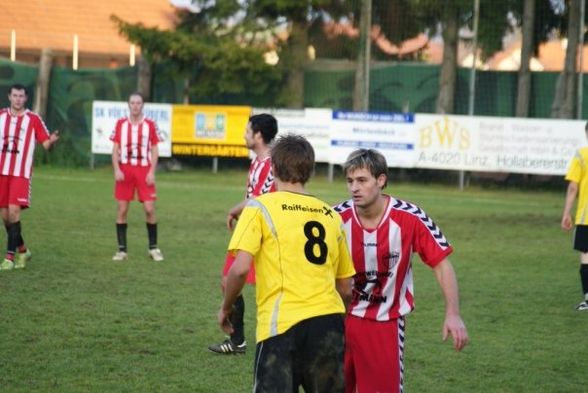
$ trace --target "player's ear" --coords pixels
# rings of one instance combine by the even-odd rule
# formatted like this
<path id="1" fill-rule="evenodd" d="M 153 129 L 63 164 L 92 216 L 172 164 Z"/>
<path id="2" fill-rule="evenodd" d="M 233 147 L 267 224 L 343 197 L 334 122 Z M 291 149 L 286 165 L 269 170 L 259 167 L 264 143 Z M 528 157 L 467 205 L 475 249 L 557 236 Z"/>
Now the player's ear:
<path id="1" fill-rule="evenodd" d="M 382 173 L 376 179 L 378 188 L 382 189 L 385 188 L 385 187 L 387 183 L 387 175 Z"/>

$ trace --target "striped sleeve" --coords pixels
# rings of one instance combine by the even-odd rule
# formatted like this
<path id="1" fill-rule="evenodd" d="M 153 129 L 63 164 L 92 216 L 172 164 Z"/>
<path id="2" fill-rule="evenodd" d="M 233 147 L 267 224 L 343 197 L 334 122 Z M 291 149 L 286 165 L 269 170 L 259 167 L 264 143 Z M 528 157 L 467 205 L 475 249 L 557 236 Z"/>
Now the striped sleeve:
<path id="1" fill-rule="evenodd" d="M 49 139 L 49 135 L 50 135 L 49 131 L 40 116 L 29 111 L 29 115 L 34 122 L 33 125 L 35 136 L 36 141 L 42 143 Z"/>
<path id="2" fill-rule="evenodd" d="M 411 214 L 414 221 L 413 243 L 414 251 L 418 253 L 423 262 L 434 268 L 440 262 L 446 257 L 452 253 L 453 249 L 441 230 L 429 216 L 417 205 L 401 200 L 396 200 L 395 208 Z"/>
<path id="3" fill-rule="evenodd" d="M 158 143 L 163 141 L 163 139 L 160 133 L 156 122 L 152 120 L 148 119 L 150 134 L 149 138 L 152 145 L 157 145 Z"/>

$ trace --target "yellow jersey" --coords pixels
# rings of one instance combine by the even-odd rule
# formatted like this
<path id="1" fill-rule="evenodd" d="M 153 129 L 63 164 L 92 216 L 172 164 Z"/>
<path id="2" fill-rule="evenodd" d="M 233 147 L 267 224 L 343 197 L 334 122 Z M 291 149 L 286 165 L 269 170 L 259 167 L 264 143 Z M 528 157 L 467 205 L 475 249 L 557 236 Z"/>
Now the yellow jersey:
<path id="1" fill-rule="evenodd" d="M 578 150 L 572 160 L 565 178 L 568 181 L 578 183 L 578 198 L 575 222 L 576 225 L 588 225 L 588 147 L 585 147 Z"/>
<path id="2" fill-rule="evenodd" d="M 240 217 L 228 247 L 229 251 L 245 251 L 253 255 L 256 274 L 257 329 L 256 338 L 258 342 L 283 333 L 299 322 L 313 317 L 345 312 L 344 304 L 335 286 L 335 280 L 352 277 L 355 272 L 348 248 L 340 216 L 327 204 L 313 196 L 291 192 L 277 191 L 249 200 Z"/>

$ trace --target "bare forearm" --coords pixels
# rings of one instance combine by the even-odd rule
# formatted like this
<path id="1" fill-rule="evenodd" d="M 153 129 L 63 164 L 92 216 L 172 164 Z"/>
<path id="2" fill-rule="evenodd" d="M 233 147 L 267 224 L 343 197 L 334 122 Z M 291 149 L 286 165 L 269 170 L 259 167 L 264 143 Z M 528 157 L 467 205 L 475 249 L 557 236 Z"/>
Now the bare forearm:
<path id="1" fill-rule="evenodd" d="M 244 286 L 253 260 L 253 256 L 243 251 L 238 251 L 233 264 L 227 274 L 226 283 L 223 301 L 221 308 L 226 311 L 230 311 L 235 301 L 240 294 Z"/>
<path id="2" fill-rule="evenodd" d="M 224 292 L 224 296 L 223 301 L 221 306 L 223 310 L 230 310 L 235 302 L 237 298 L 240 294 L 245 284 L 247 275 L 237 274 L 233 272 L 229 271 L 226 282 L 226 286 Z"/>
<path id="3" fill-rule="evenodd" d="M 352 278 L 345 278 L 343 279 L 336 279 L 336 288 L 342 299 L 346 310 L 348 310 L 352 297 Z"/>
<path id="4" fill-rule="evenodd" d="M 116 143 L 114 143 L 112 152 L 111 157 L 111 159 L 112 165 L 115 171 L 119 169 L 119 159 L 120 161 L 119 145 Z"/>
<path id="5" fill-rule="evenodd" d="M 151 155 L 151 169 L 154 173 L 157 167 L 159 155 L 158 152 L 158 148 L 159 147 L 155 146 L 152 148 Z"/>
<path id="6" fill-rule="evenodd" d="M 459 293 L 457 279 L 452 264 L 446 259 L 435 268 L 436 278 L 441 288 L 445 301 L 446 315 L 460 315 L 459 298 Z"/>
<path id="7" fill-rule="evenodd" d="M 570 182 L 567 189 L 565 203 L 563 213 L 563 215 L 570 215 L 577 195 L 578 189 L 578 185 L 576 184 L 578 183 Z"/>
<path id="8" fill-rule="evenodd" d="M 51 150 L 51 149 L 55 143 L 59 140 L 59 131 L 56 130 L 50 135 L 48 139 L 43 142 L 42 143 L 43 148 L 47 151 Z"/>

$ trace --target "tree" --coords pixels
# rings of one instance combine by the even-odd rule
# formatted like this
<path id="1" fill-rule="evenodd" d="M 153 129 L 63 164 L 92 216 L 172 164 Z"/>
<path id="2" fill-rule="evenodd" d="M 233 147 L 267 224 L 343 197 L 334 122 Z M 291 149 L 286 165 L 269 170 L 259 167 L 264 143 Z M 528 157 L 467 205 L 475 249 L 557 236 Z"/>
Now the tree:
<path id="1" fill-rule="evenodd" d="M 252 13 L 257 17 L 272 21 L 283 19 L 289 24 L 289 31 L 287 43 L 281 47 L 280 60 L 287 71 L 287 78 L 281 97 L 282 102 L 287 101 L 290 108 L 302 108 L 304 103 L 304 70 L 308 62 L 309 32 L 314 20 L 321 19 L 326 14 L 335 19 L 343 15 L 348 15 L 353 8 L 350 0 L 256 0 L 251 2 Z"/>
<path id="2" fill-rule="evenodd" d="M 435 32 L 440 24 L 444 44 L 443 51 L 443 60 L 441 66 L 439 81 L 439 93 L 436 107 L 437 113 L 454 113 L 454 98 L 456 89 L 459 34 L 460 28 L 468 26 L 472 29 L 473 19 L 473 0 L 448 0 L 441 2 L 434 0 L 411 0 L 417 17 L 414 22 L 420 23 L 423 28 L 428 28 L 430 32 Z M 513 0 L 497 1 L 491 0 L 481 0 L 480 5 L 480 15 L 478 37 L 478 45 L 482 58 L 486 58 L 502 48 L 502 39 L 507 29 L 511 28 L 508 22 L 507 15 L 508 11 L 512 9 L 512 4 L 517 2 Z"/>
<path id="3" fill-rule="evenodd" d="M 567 44 L 566 53 L 563 71 L 559 75 L 556 85 L 555 95 L 552 107 L 551 117 L 556 118 L 573 118 L 575 114 L 575 105 L 577 77 L 576 68 L 580 28 L 584 28 L 580 21 L 580 0 L 570 0 L 567 10 Z"/>
<path id="4" fill-rule="evenodd" d="M 257 34 L 247 34 L 254 29 L 244 24 L 236 24 L 232 20 L 240 9 L 240 2 L 232 0 L 219 0 L 214 3 L 204 2 L 199 13 L 195 14 L 185 11 L 179 13 L 180 21 L 176 30 L 166 31 L 153 27 L 146 27 L 140 23 L 131 24 L 113 15 L 112 20 L 118 25 L 120 32 L 132 42 L 140 46 L 143 54 L 150 63 L 170 63 L 176 74 L 186 79 L 189 95 L 200 102 L 222 102 L 227 96 L 246 95 L 261 105 L 270 105 L 275 101 L 282 76 L 282 68 L 266 64 L 263 55 L 269 49 L 265 41 L 259 40 Z"/>
<path id="5" fill-rule="evenodd" d="M 535 10 L 535 0 L 525 0 L 522 21 L 522 36 L 521 57 L 520 68 L 518 72 L 516 112 L 515 113 L 517 117 L 528 117 L 531 87 L 530 59 L 533 52 L 534 38 Z"/>
<path id="6" fill-rule="evenodd" d="M 372 0 L 362 0 L 360 20 L 360 32 L 359 41 L 360 39 L 355 75 L 355 79 L 353 99 L 353 109 L 356 111 L 369 111 L 369 75 L 370 69 L 369 64 L 371 60 L 371 34 Z"/>
<path id="7" fill-rule="evenodd" d="M 294 107 L 303 107 L 304 69 L 308 60 L 308 31 L 312 21 L 328 13 L 335 18 L 348 12 L 351 0 L 253 0 L 249 1 L 233 0 L 192 0 L 192 8 L 199 12 L 180 12 L 180 23 L 175 31 L 162 31 L 137 24 L 129 24 L 113 16 L 121 31 L 132 42 L 139 44 L 152 61 L 167 61 L 173 63 L 181 74 L 190 81 L 192 95 L 201 98 L 211 95 L 255 93 L 271 100 L 270 104 Z M 262 60 L 262 54 L 269 50 L 276 50 L 280 59 L 276 67 L 267 66 Z M 284 43 L 277 38 L 276 30 L 288 25 L 288 37 Z"/>
<path id="8" fill-rule="evenodd" d="M 457 70 L 458 31 L 459 29 L 459 11 L 455 1 L 448 0 L 443 8 L 441 21 L 442 25 L 442 33 L 444 45 L 442 62 L 439 80 L 439 95 L 437 101 L 436 109 L 437 113 L 454 113 L 454 99 L 456 86 Z"/>

